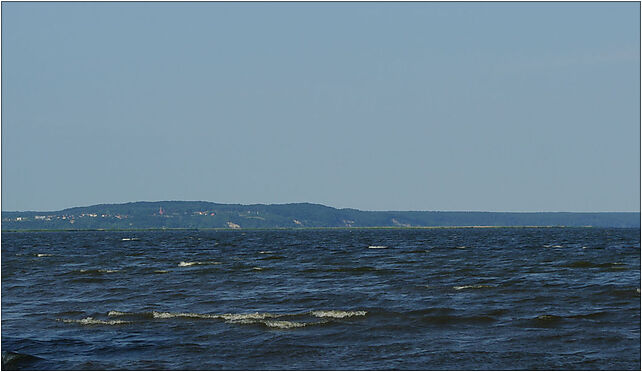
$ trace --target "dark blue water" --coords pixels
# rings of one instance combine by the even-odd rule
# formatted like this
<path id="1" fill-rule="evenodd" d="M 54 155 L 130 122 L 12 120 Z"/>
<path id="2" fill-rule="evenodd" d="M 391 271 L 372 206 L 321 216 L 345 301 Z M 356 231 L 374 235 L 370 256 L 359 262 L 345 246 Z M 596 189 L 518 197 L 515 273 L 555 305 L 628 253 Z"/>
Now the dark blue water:
<path id="1" fill-rule="evenodd" d="M 447 370 L 511 369 L 640 370 L 640 229 L 553 228 L 547 229 L 491 229 L 355 230 L 260 231 L 84 232 L 2 233 L 2 348 L 4 369 L 107 369 L 268 370 L 272 369 L 375 370 L 382 369 Z"/>

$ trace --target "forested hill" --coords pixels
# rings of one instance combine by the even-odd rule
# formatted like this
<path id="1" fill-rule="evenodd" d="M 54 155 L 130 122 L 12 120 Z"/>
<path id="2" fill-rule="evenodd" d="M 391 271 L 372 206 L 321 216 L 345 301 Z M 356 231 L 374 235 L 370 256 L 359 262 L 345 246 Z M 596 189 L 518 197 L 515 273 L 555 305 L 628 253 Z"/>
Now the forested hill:
<path id="1" fill-rule="evenodd" d="M 587 213 L 555 212 L 513 213 L 501 212 L 450 212 L 428 211 L 362 211 L 354 209 L 338 209 L 317 204 L 303 203 L 263 205 L 221 204 L 197 201 L 164 201 L 160 202 L 136 202 L 120 204 L 103 204 L 85 207 L 78 207 L 52 212 L 2 212 L 2 230 L 45 229 L 143 229 L 166 228 L 293 228 L 316 227 L 419 227 L 442 226 L 582 226 L 605 227 L 640 227 L 640 212 Z"/>

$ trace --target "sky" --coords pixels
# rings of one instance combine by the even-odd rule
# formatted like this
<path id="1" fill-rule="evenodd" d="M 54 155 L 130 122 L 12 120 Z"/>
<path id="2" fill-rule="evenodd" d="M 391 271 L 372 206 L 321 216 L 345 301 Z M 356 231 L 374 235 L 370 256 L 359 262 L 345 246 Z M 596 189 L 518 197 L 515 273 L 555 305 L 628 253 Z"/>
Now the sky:
<path id="1" fill-rule="evenodd" d="M 198 200 L 240 204 L 308 202 L 364 210 L 523 211 L 640 211 L 640 3 L 42 3 L 2 3 L 2 59 L 1 206 L 4 211 L 52 210 L 103 203 L 168 200 Z"/>

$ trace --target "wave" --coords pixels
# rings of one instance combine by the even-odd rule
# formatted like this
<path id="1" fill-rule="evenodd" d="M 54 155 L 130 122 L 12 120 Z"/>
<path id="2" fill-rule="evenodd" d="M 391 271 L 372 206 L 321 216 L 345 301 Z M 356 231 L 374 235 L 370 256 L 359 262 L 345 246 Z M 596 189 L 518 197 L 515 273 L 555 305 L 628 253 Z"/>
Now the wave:
<path id="1" fill-rule="evenodd" d="M 120 320 L 105 320 L 95 319 L 92 317 L 88 317 L 81 319 L 56 319 L 59 321 L 66 323 L 78 323 L 84 325 L 116 325 L 121 324 L 132 323 L 130 321 Z"/>
<path id="2" fill-rule="evenodd" d="M 42 358 L 27 354 L 8 351 L 2 351 L 1 356 L 1 370 L 12 370 L 29 369 L 25 368 L 28 364 L 35 361 L 42 360 Z"/>
<path id="3" fill-rule="evenodd" d="M 538 321 L 551 322 L 555 322 L 559 321 L 563 319 L 563 317 L 557 315 L 545 314 L 544 315 L 540 315 L 535 318 L 534 320 Z"/>
<path id="4" fill-rule="evenodd" d="M 316 317 L 323 318 L 343 318 L 357 316 L 365 316 L 367 313 L 367 311 L 351 311 L 329 310 L 320 310 L 316 311 L 312 311 L 309 313 Z"/>
<path id="5" fill-rule="evenodd" d="M 270 328 L 286 329 L 303 327 L 314 323 L 298 322 L 287 320 L 276 320 L 273 318 L 278 318 L 284 316 L 290 316 L 295 314 L 283 314 L 261 313 L 241 313 L 235 314 L 231 313 L 225 314 L 209 314 L 187 313 L 179 313 L 153 312 L 153 317 L 162 319 L 178 317 L 187 318 L 214 319 L 221 319 L 230 324 L 241 324 L 252 325 L 257 324 L 266 326 Z"/>
<path id="6" fill-rule="evenodd" d="M 379 245 L 371 245 L 367 247 L 370 249 L 384 249 L 388 248 L 387 246 Z"/>
<path id="7" fill-rule="evenodd" d="M 564 321 L 577 319 L 582 320 L 590 320 L 602 318 L 606 317 L 610 314 L 604 310 L 599 312 L 588 313 L 582 314 L 570 314 L 566 315 L 546 314 L 540 315 L 532 319 L 536 324 L 544 326 L 551 326 Z"/>
<path id="8" fill-rule="evenodd" d="M 253 325 L 263 325 L 272 328 L 287 329 L 304 327 L 310 325 L 316 324 L 320 324 L 323 322 L 310 323 L 312 322 L 299 322 L 284 320 L 268 320 L 246 319 L 241 319 L 236 321 L 227 321 L 226 323 L 240 324 Z"/>
<path id="9" fill-rule="evenodd" d="M 276 322 L 291 322 L 290 320 L 282 320 L 282 318 L 303 317 L 312 315 L 317 318 L 331 318 L 338 319 L 361 316 L 365 316 L 368 311 L 358 310 L 354 311 L 334 310 L 317 310 L 301 313 L 271 313 L 267 312 L 237 313 L 210 314 L 198 313 L 176 312 L 161 312 L 157 311 L 136 313 L 137 312 L 125 312 L 113 310 L 107 313 L 107 317 L 138 317 L 158 319 L 183 318 L 200 319 L 218 319 L 223 320 L 228 323 L 245 324 L 261 323 L 269 321 Z M 289 324 L 287 323 L 274 323 L 269 327 L 281 327 L 277 324 Z M 311 323 L 301 323 L 306 325 Z M 291 324 L 297 324 L 296 321 Z M 297 325 L 291 325 L 292 328 Z"/>
<path id="10" fill-rule="evenodd" d="M 297 322 L 289 321 L 281 321 L 278 320 L 274 321 L 264 321 L 260 323 L 262 323 L 269 327 L 274 328 L 278 328 L 285 329 L 302 327 L 312 324 L 310 323 Z"/>
<path id="11" fill-rule="evenodd" d="M 228 321 L 237 321 L 250 319 L 255 320 L 260 320 L 268 318 L 275 318 L 288 314 L 257 313 L 259 312 L 251 313 L 241 313 L 235 314 L 231 313 L 223 314 L 210 314 L 198 313 L 176 312 L 161 312 L 157 311 L 137 313 L 133 312 L 124 312 L 113 310 L 107 313 L 108 316 L 113 317 L 136 316 L 141 317 L 158 319 L 181 318 L 208 319 L 220 319 Z"/>
<path id="12" fill-rule="evenodd" d="M 109 311 L 107 315 L 110 316 L 118 316 L 133 315 L 133 313 L 122 312 L 118 311 Z"/>
<path id="13" fill-rule="evenodd" d="M 182 261 L 177 265 L 180 267 L 186 267 L 198 265 L 217 265 L 221 264 L 221 262 L 215 261 L 202 261 L 188 262 Z"/>
<path id="14" fill-rule="evenodd" d="M 112 273 L 117 272 L 120 270 L 106 269 L 82 269 L 77 272 L 84 273 L 88 273 L 92 274 L 101 273 Z"/>
<path id="15" fill-rule="evenodd" d="M 614 288 L 609 286 L 603 289 L 599 294 L 602 296 L 614 296 L 620 298 L 640 297 L 640 288 L 628 288 L 616 287 Z"/>
<path id="16" fill-rule="evenodd" d="M 90 275 L 95 275 L 102 276 L 102 274 L 111 273 L 115 273 L 119 271 L 120 270 L 114 269 L 81 269 L 77 270 L 74 270 L 62 273 L 55 275 L 70 276 L 76 276 L 81 274 L 85 275 L 89 274 Z"/>
<path id="17" fill-rule="evenodd" d="M 39 253 L 35 255 L 37 256 L 35 257 L 49 257 L 54 255 L 52 254 L 47 254 Z"/>
<path id="18" fill-rule="evenodd" d="M 122 238 L 121 241 L 137 241 L 141 239 L 138 238 Z"/>
<path id="19" fill-rule="evenodd" d="M 158 312 L 154 311 L 151 313 L 153 318 L 158 318 L 162 319 L 179 317 L 192 318 L 217 318 L 217 316 L 213 315 L 206 314 L 192 313 L 178 313 L 162 312 Z"/>
<path id="20" fill-rule="evenodd" d="M 576 319 L 592 319 L 601 318 L 606 316 L 610 314 L 609 313 L 605 311 L 600 311 L 602 312 L 598 312 L 583 314 L 579 314 L 566 316 L 567 318 Z"/>
<path id="21" fill-rule="evenodd" d="M 490 285 L 465 285 L 463 286 L 457 286 L 451 287 L 456 290 L 473 289 L 494 288 Z"/>
<path id="22" fill-rule="evenodd" d="M 283 314 L 261 313 L 256 312 L 254 313 L 246 313 L 232 314 L 232 313 L 217 315 L 219 317 L 228 321 L 234 321 L 255 320 L 262 320 L 268 318 L 275 318 L 286 315 L 288 314 Z"/>

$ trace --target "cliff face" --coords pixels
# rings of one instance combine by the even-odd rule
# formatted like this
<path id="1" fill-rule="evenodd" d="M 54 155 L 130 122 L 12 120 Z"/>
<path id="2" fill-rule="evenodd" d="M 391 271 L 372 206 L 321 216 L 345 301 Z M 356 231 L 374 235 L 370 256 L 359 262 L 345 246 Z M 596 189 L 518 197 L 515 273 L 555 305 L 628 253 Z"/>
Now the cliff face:
<path id="1" fill-rule="evenodd" d="M 317 204 L 303 203 L 267 205 L 261 204 L 248 205 L 185 201 L 163 201 L 159 202 L 138 202 L 119 204 L 105 204 L 47 212 L 2 212 L 2 230 L 50 229 L 138 229 L 171 228 L 284 228 L 321 227 L 419 227 L 442 226 L 582 226 L 605 227 L 640 227 L 640 212 L 590 213 L 552 212 L 521 213 L 489 212 L 386 211 L 363 211 L 352 209 L 337 209 Z"/>

